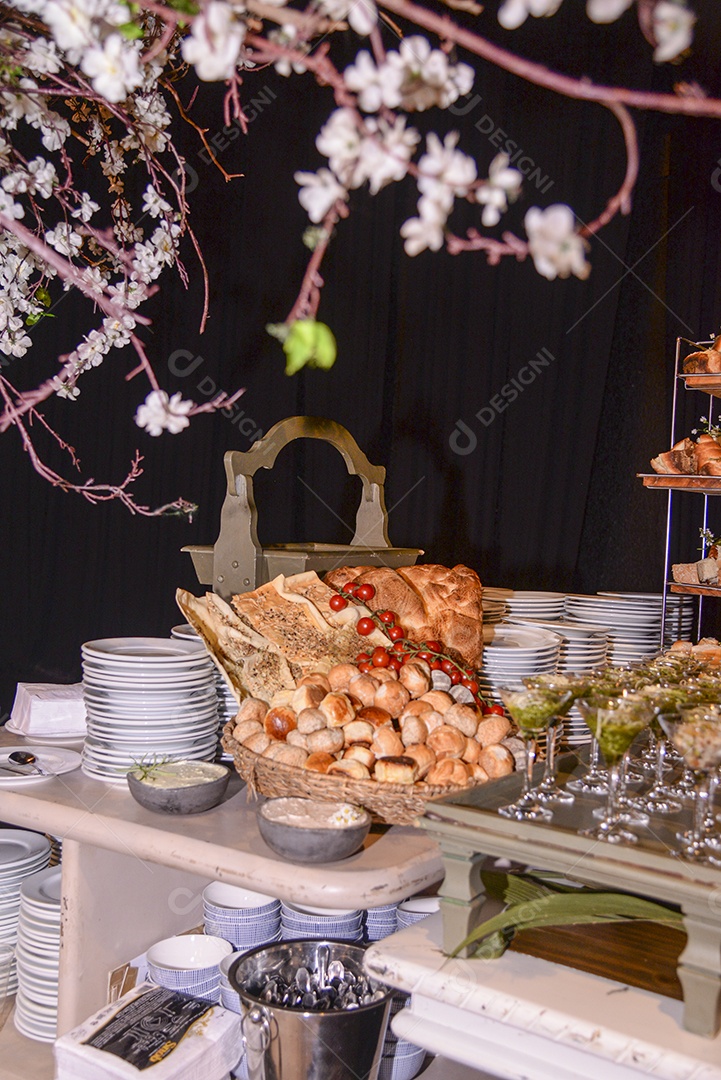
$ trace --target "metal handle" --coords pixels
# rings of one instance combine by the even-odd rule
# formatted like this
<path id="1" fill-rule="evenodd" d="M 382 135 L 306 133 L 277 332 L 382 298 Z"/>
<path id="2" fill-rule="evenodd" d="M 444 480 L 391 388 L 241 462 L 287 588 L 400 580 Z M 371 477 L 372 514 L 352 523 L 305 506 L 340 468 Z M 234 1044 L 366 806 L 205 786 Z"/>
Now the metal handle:
<path id="1" fill-rule="evenodd" d="M 241 1031 L 243 1047 L 248 1069 L 249 1080 L 265 1080 L 265 1068 L 264 1055 L 271 1043 L 270 1018 L 268 1011 L 262 1006 L 254 1006 L 241 1018 Z"/>
<path id="2" fill-rule="evenodd" d="M 224 458 L 227 480 L 227 490 L 221 514 L 220 532 L 214 547 L 213 588 L 224 597 L 256 587 L 262 551 L 257 532 L 257 512 L 253 489 L 253 477 L 259 468 L 272 469 L 281 450 L 290 443 L 300 438 L 311 438 L 326 441 L 337 449 L 345 461 L 349 474 L 360 476 L 362 483 L 362 496 L 356 515 L 356 527 L 351 547 L 390 548 L 383 492 L 386 468 L 371 464 L 350 433 L 337 422 L 319 418 L 298 416 L 280 421 L 247 452 L 228 451 Z"/>

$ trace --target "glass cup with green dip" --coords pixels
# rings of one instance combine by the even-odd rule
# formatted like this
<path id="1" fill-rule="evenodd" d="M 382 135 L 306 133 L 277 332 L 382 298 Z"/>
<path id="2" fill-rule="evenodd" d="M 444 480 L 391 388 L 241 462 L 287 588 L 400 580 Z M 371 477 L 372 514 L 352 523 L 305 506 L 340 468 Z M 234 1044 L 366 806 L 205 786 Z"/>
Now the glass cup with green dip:
<path id="1" fill-rule="evenodd" d="M 569 696 L 541 687 L 519 691 L 506 689 L 500 691 L 505 708 L 519 729 L 519 734 L 524 740 L 526 753 L 522 792 L 518 800 L 499 809 L 500 815 L 518 820 L 531 820 L 550 821 L 553 813 L 538 802 L 533 785 L 533 771 L 537 754 L 537 733 L 546 730 Z"/>

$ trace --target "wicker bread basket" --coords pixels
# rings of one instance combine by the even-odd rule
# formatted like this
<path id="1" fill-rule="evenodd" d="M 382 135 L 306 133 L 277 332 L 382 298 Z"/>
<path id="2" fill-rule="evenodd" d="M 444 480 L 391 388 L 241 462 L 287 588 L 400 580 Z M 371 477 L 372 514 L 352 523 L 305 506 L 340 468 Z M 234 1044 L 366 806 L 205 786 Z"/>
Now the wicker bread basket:
<path id="1" fill-rule="evenodd" d="M 412 824 L 423 814 L 428 801 L 468 790 L 474 784 L 458 785 L 429 785 L 423 782 L 412 784 L 381 783 L 374 780 L 353 780 L 335 776 L 330 776 L 284 764 L 257 754 L 238 743 L 232 736 L 236 720 L 231 720 L 225 725 L 222 740 L 223 747 L 232 754 L 237 772 L 246 782 L 251 793 L 259 793 L 269 797 L 297 796 L 330 801 L 341 801 L 363 806 L 379 820 L 389 824 Z"/>

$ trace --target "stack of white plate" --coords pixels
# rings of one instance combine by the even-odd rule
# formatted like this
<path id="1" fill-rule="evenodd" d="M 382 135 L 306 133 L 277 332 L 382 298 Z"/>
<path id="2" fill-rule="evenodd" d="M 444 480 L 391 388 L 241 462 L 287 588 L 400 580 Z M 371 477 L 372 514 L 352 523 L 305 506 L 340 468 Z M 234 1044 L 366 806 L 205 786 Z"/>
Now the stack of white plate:
<path id="1" fill-rule="evenodd" d="M 86 705 L 88 733 L 84 744 L 82 769 L 87 775 L 107 782 L 125 784 L 126 772 L 138 762 L 165 759 L 214 760 L 217 744 L 217 698 L 213 665 L 202 644 L 189 641 L 155 638 L 114 638 L 88 642 L 82 646 L 84 699 Z"/>
<path id="2" fill-rule="evenodd" d="M 226 680 L 215 666 L 214 672 L 218 703 L 218 739 L 222 736 L 224 725 L 238 713 L 239 705 Z M 199 641 L 199 635 L 190 624 L 181 624 L 172 628 L 171 633 L 172 638 Z M 232 761 L 233 757 L 219 744 L 219 758 L 223 761 Z"/>
<path id="3" fill-rule="evenodd" d="M 479 689 L 485 697 L 499 700 L 501 688 L 523 689 L 522 678 L 536 674 L 556 672 L 562 640 L 557 634 L 541 627 L 501 624 L 490 628 L 484 647 L 483 662 L 478 674 Z"/>
<path id="4" fill-rule="evenodd" d="M 35 832 L 5 828 L 0 830 L 0 995 L 14 993 L 17 988 L 17 978 L 14 953 L 14 949 L 17 938 L 21 896 L 21 886 L 26 878 L 47 867 L 52 846 L 46 836 Z"/>
<path id="5" fill-rule="evenodd" d="M 484 625 L 490 625 L 500 621 L 507 615 L 507 606 L 504 600 L 495 598 L 492 596 L 487 596 L 485 589 L 482 600 L 483 622 Z"/>
<path id="6" fill-rule="evenodd" d="M 61 871 L 59 867 L 49 867 L 25 879 L 22 885 L 16 954 L 18 985 L 14 1018 L 15 1027 L 24 1035 L 41 1042 L 53 1042 L 57 1034 L 58 974 L 60 942 L 61 892 Z"/>
<path id="7" fill-rule="evenodd" d="M 341 940 L 351 942 L 362 942 L 364 911 L 360 909 L 353 910 L 321 908 L 303 905 L 288 904 L 281 902 L 281 928 L 282 940 L 305 939 L 322 939 Z"/>
<path id="8" fill-rule="evenodd" d="M 608 661 L 615 666 L 642 661 L 654 656 L 659 650 L 662 606 L 661 594 L 611 593 L 590 595 L 569 595 L 566 599 L 566 616 L 569 621 L 595 626 L 608 634 Z M 669 598 L 667 643 L 679 637 L 690 637 L 693 620 L 693 596 L 675 596 Z"/>
<path id="9" fill-rule="evenodd" d="M 484 588 L 484 602 L 486 598 L 504 602 L 507 609 L 508 618 L 516 617 L 549 620 L 562 619 L 564 612 L 565 594 L 560 592 Z"/>
<path id="10" fill-rule="evenodd" d="M 397 919 L 396 904 L 390 904 L 379 907 L 367 909 L 365 919 L 365 939 L 369 942 L 378 941 L 394 933 L 397 928 Z"/>
<path id="11" fill-rule="evenodd" d="M 51 842 L 51 851 L 49 863 L 50 866 L 55 866 L 60 864 L 62 860 L 62 838 L 50 834 L 46 834 L 47 839 Z"/>
<path id="12" fill-rule="evenodd" d="M 270 896 L 221 882 L 213 882 L 203 890 L 204 929 L 206 933 L 228 940 L 236 949 L 248 950 L 280 939 L 280 901 Z"/>
<path id="13" fill-rule="evenodd" d="M 605 665 L 608 645 L 608 634 L 606 630 L 596 626 L 566 621 L 550 621 L 523 619 L 514 617 L 508 620 L 516 624 L 540 627 L 550 630 L 561 638 L 560 651 L 557 672 L 567 674 L 588 674 Z"/>
<path id="14" fill-rule="evenodd" d="M 436 913 L 440 910 L 440 902 L 438 896 L 413 896 L 399 903 L 397 907 L 397 923 L 399 931 Z"/>

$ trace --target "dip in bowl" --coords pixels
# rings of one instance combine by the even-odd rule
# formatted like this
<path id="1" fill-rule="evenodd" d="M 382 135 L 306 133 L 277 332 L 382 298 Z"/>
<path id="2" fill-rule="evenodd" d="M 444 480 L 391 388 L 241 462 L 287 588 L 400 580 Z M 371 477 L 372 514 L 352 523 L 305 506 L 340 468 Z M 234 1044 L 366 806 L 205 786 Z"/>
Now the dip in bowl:
<path id="1" fill-rule="evenodd" d="M 296 797 L 268 799 L 256 812 L 260 832 L 267 845 L 278 854 L 291 861 L 305 863 L 324 863 L 337 861 L 353 854 L 361 848 L 371 825 L 371 815 L 363 808 L 340 802 L 328 802 Z"/>
<path id="2" fill-rule="evenodd" d="M 194 814 L 210 809 L 219 803 L 225 793 L 230 777 L 230 771 L 226 766 L 209 762 L 181 760 L 160 763 L 149 767 L 143 765 L 132 769 L 126 774 L 129 790 L 138 803 L 150 811 L 179 814 Z"/>

